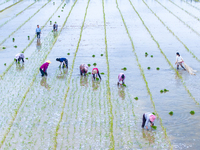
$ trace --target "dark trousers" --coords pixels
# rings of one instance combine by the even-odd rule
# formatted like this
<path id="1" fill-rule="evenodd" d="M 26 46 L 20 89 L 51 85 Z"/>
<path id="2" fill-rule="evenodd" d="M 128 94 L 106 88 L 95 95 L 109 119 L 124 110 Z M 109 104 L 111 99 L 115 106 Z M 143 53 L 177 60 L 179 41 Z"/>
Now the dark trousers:
<path id="1" fill-rule="evenodd" d="M 42 78 L 45 74 L 47 77 L 47 73 L 45 72 L 40 68 L 40 71 L 42 75 Z"/>
<path id="2" fill-rule="evenodd" d="M 20 57 L 17 59 L 16 58 L 16 63 L 18 61 L 19 63 L 22 59 L 22 62 L 24 62 L 24 59 Z"/>
<path id="3" fill-rule="evenodd" d="M 65 60 L 66 68 L 68 68 L 68 60 L 67 59 Z M 63 66 L 64 66 L 64 65 L 63 64 Z"/>
<path id="4" fill-rule="evenodd" d="M 146 120 L 145 115 L 144 113 L 143 115 L 142 124 L 142 128 L 144 128 Z"/>
<path id="5" fill-rule="evenodd" d="M 37 38 L 40 38 L 40 32 L 37 32 Z"/>

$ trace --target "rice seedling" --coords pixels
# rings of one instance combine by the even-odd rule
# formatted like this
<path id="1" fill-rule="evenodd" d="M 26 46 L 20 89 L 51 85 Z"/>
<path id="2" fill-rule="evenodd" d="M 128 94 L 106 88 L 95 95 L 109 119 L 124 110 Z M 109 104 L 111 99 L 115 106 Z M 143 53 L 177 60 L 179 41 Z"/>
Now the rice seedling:
<path id="1" fill-rule="evenodd" d="M 70 53 L 67 53 L 67 55 L 70 55 Z"/>
<path id="2" fill-rule="evenodd" d="M 100 74 L 104 75 L 104 73 L 102 71 Z"/>
<path id="3" fill-rule="evenodd" d="M 28 40 L 30 40 L 30 36 L 28 36 Z"/>
<path id="4" fill-rule="evenodd" d="M 50 25 L 52 25 L 52 21 L 50 21 Z"/>
<path id="5" fill-rule="evenodd" d="M 152 126 L 151 125 L 152 129 L 156 130 L 157 128 L 157 126 Z"/>
<path id="6" fill-rule="evenodd" d="M 92 57 L 95 57 L 95 55 L 92 55 Z"/>
<path id="7" fill-rule="evenodd" d="M 88 67 L 92 66 L 90 65 L 92 64 L 88 64 Z"/>
<path id="8" fill-rule="evenodd" d="M 100 55 L 103 56 L 103 54 Z"/>
<path id="9" fill-rule="evenodd" d="M 60 11 L 63 12 L 63 10 Z"/>
<path id="10" fill-rule="evenodd" d="M 160 70 L 159 66 L 158 68 L 157 66 L 156 70 Z"/>
<path id="11" fill-rule="evenodd" d="M 92 64 L 95 66 L 98 64 L 94 63 Z"/>
<path id="12" fill-rule="evenodd" d="M 147 51 L 146 53 L 145 51 L 145 57 L 149 56 L 148 55 Z"/>
<path id="13" fill-rule="evenodd" d="M 28 58 L 24 58 L 27 60 L 28 60 Z"/>
<path id="14" fill-rule="evenodd" d="M 13 42 L 15 42 L 15 38 L 12 38 Z"/>
<path id="15" fill-rule="evenodd" d="M 126 71 L 128 69 L 125 67 L 120 70 L 122 70 Z"/>
<path id="16" fill-rule="evenodd" d="M 126 87 L 126 84 L 122 84 L 122 86 Z"/>
<path id="17" fill-rule="evenodd" d="M 153 58 L 153 55 L 150 56 Z"/>
<path id="18" fill-rule="evenodd" d="M 157 115 L 153 112 L 152 113 L 153 115 Z"/>
<path id="19" fill-rule="evenodd" d="M 138 97 L 133 98 L 136 100 L 138 100 Z"/>
<path id="20" fill-rule="evenodd" d="M 61 8 L 64 9 L 64 6 Z"/>
<path id="21" fill-rule="evenodd" d="M 91 72 L 88 72 L 88 74 L 91 74 Z"/>
<path id="22" fill-rule="evenodd" d="M 14 47 L 17 48 L 16 44 Z"/>
<path id="23" fill-rule="evenodd" d="M 60 18 L 60 15 L 57 17 Z"/>
<path id="24" fill-rule="evenodd" d="M 160 89 L 160 93 L 163 93 L 165 91 L 161 90 Z"/>
<path id="25" fill-rule="evenodd" d="M 55 2 L 53 2 L 53 5 L 55 5 Z"/>
<path id="26" fill-rule="evenodd" d="M 4 66 L 6 66 L 6 63 L 4 63 Z"/>
<path id="27" fill-rule="evenodd" d="M 99 81 L 100 80 L 97 76 L 96 79 L 96 81 Z"/>
<path id="28" fill-rule="evenodd" d="M 190 111 L 190 114 L 193 115 L 195 114 L 195 111 Z"/>
<path id="29" fill-rule="evenodd" d="M 148 70 L 150 70 L 150 67 L 147 67 Z"/>
<path id="30" fill-rule="evenodd" d="M 169 92 L 169 90 L 165 89 L 164 88 L 164 92 Z"/>
<path id="31" fill-rule="evenodd" d="M 2 49 L 6 49 L 6 47 L 2 47 Z"/>
<path id="32" fill-rule="evenodd" d="M 171 111 L 170 110 L 169 115 L 173 115 L 173 111 Z"/>

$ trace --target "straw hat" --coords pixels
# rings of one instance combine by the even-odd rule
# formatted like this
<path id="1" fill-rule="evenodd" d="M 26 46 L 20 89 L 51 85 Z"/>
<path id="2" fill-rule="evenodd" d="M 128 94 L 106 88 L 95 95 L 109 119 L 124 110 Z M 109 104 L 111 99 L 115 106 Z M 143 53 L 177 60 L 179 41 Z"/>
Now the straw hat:
<path id="1" fill-rule="evenodd" d="M 92 74 L 97 74 L 97 70 L 95 68 L 93 71 L 92 69 Z"/>
<path id="2" fill-rule="evenodd" d="M 150 117 L 150 121 L 153 122 L 155 122 L 153 121 L 157 118 L 156 117 L 155 115 L 151 115 Z"/>
<path id="3" fill-rule="evenodd" d="M 50 64 L 52 62 L 49 60 L 45 61 Z"/>

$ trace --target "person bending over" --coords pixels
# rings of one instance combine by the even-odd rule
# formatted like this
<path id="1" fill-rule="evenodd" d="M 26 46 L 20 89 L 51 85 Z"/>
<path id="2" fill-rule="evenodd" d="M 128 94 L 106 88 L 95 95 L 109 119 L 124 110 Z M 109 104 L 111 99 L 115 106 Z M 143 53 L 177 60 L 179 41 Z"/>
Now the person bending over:
<path id="1" fill-rule="evenodd" d="M 86 74 L 88 71 L 88 66 L 85 64 L 81 64 L 80 67 L 80 74 L 82 75 L 86 75 Z"/>
<path id="2" fill-rule="evenodd" d="M 20 62 L 22 60 L 23 63 L 24 61 L 24 54 L 23 53 L 20 53 L 16 54 L 15 58 L 16 62 Z"/>
<path id="3" fill-rule="evenodd" d="M 60 62 L 60 66 L 58 67 L 61 67 L 61 65 L 64 69 L 64 65 L 68 70 L 68 60 L 65 58 L 55 58 L 57 59 L 55 60 Z"/>
<path id="4" fill-rule="evenodd" d="M 176 59 L 175 66 L 177 63 L 177 69 L 179 69 L 179 65 L 185 70 L 187 70 L 183 67 L 182 63 L 183 65 L 184 60 L 183 59 L 177 51 L 176 55 Z"/>
<path id="5" fill-rule="evenodd" d="M 143 116 L 142 128 L 146 127 L 147 130 L 148 128 L 148 123 L 150 122 L 151 125 L 149 126 L 153 126 L 154 124 L 154 122 L 156 118 L 156 116 L 151 113 L 147 112 L 148 113 L 144 113 Z"/>
<path id="6" fill-rule="evenodd" d="M 94 81 L 95 80 L 97 76 L 98 75 L 101 81 L 101 78 L 98 68 L 93 68 L 92 73 Z"/>
<path id="7" fill-rule="evenodd" d="M 47 69 L 50 63 L 51 63 L 50 60 L 48 60 L 40 67 L 40 71 L 42 75 L 42 78 L 45 74 L 47 77 Z"/>
<path id="8" fill-rule="evenodd" d="M 122 81 L 122 85 L 123 83 L 124 85 L 125 77 L 124 73 L 120 73 L 118 76 L 118 86 L 120 83 L 120 81 Z"/>

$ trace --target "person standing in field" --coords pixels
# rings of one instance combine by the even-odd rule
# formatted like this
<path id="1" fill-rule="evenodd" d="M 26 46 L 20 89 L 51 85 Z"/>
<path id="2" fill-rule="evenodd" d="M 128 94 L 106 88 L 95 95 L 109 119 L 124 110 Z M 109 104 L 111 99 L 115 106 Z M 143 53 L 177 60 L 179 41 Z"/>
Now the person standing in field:
<path id="1" fill-rule="evenodd" d="M 119 86 L 120 82 L 121 81 L 122 81 L 122 85 L 123 83 L 124 85 L 125 77 L 124 73 L 120 73 L 118 76 L 118 83 L 117 83 Z"/>
<path id="2" fill-rule="evenodd" d="M 38 24 L 36 30 L 37 38 L 40 38 L 41 30 L 39 27 L 39 26 Z"/>
<path id="3" fill-rule="evenodd" d="M 53 31 L 57 31 L 58 29 L 58 25 L 56 21 L 53 26 Z"/>
<path id="4" fill-rule="evenodd" d="M 88 71 L 88 66 L 85 64 L 81 64 L 80 67 L 80 74 L 86 76 L 86 74 Z"/>
<path id="5" fill-rule="evenodd" d="M 65 58 L 55 58 L 57 59 L 55 60 L 60 62 L 60 66 L 59 67 L 63 66 L 62 67 L 64 68 L 65 66 L 68 70 L 68 60 Z"/>
<path id="6" fill-rule="evenodd" d="M 16 63 L 21 61 L 21 59 L 23 63 L 24 61 L 24 54 L 22 53 L 18 53 L 18 55 L 17 53 L 15 57 Z"/>
<path id="7" fill-rule="evenodd" d="M 101 78 L 98 68 L 93 68 L 92 73 L 94 81 L 97 77 L 97 75 L 98 75 L 101 81 Z"/>
<path id="8" fill-rule="evenodd" d="M 151 125 L 149 126 L 153 126 L 154 124 L 154 122 L 156 118 L 156 116 L 149 112 L 143 114 L 142 128 L 146 127 L 147 130 L 148 128 L 148 123 L 150 122 Z"/>
<path id="9" fill-rule="evenodd" d="M 42 78 L 45 74 L 47 77 L 47 72 L 46 72 L 49 65 L 51 63 L 50 60 L 48 60 L 40 67 L 40 71 L 42 75 Z"/>
<path id="10" fill-rule="evenodd" d="M 177 57 L 176 55 L 176 59 L 175 66 L 177 63 L 177 69 L 179 69 L 179 65 L 185 70 L 186 70 L 183 66 L 182 64 L 184 63 L 183 59 L 180 55 L 179 52 L 176 53 Z"/>

